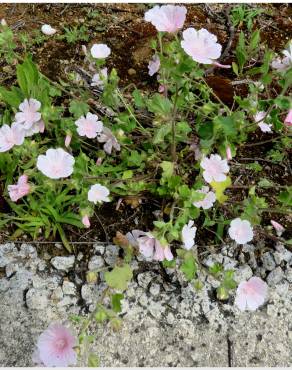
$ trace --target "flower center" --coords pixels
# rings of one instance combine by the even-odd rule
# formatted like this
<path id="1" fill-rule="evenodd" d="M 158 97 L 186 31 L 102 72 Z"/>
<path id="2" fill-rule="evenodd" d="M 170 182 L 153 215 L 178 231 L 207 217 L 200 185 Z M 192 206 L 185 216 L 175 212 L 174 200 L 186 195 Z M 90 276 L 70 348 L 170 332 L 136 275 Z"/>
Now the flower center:
<path id="1" fill-rule="evenodd" d="M 58 339 L 56 342 L 56 347 L 60 350 L 62 350 L 66 347 L 67 343 L 65 339 Z"/>

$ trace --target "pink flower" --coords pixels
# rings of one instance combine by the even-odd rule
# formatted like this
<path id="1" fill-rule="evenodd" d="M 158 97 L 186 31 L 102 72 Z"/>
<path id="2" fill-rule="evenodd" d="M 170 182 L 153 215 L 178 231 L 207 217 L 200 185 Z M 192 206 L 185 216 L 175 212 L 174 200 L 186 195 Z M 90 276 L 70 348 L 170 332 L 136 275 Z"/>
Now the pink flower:
<path id="1" fill-rule="evenodd" d="M 138 247 L 138 239 L 139 237 L 147 235 L 148 234 L 140 230 L 132 230 L 132 232 L 128 232 L 126 235 L 126 237 L 131 246 L 136 247 Z"/>
<path id="2" fill-rule="evenodd" d="M 41 362 L 44 366 L 49 367 L 67 367 L 70 365 L 76 365 L 77 361 L 77 356 L 74 348 L 77 344 L 76 338 L 72 334 L 69 329 L 58 323 L 52 323 L 39 337 L 37 343 L 37 350 L 32 359 L 36 362 Z"/>
<path id="3" fill-rule="evenodd" d="M 287 126 L 292 126 L 292 109 L 290 109 L 284 121 L 284 124 Z"/>
<path id="4" fill-rule="evenodd" d="M 28 183 L 28 177 L 25 175 L 23 175 L 19 177 L 17 185 L 8 185 L 8 189 L 9 195 L 12 201 L 15 202 L 19 199 L 28 194 L 29 194 L 30 190 L 30 186 Z"/>
<path id="5" fill-rule="evenodd" d="M 101 132 L 103 128 L 103 124 L 102 122 L 98 120 L 98 116 L 89 112 L 86 116 L 82 116 L 74 123 L 77 127 L 77 131 L 80 136 L 85 136 L 88 138 L 93 138 L 97 137 L 97 134 Z"/>
<path id="6" fill-rule="evenodd" d="M 20 145 L 23 143 L 24 139 L 24 131 L 19 124 L 15 123 L 12 123 L 11 127 L 6 124 L 2 125 L 0 129 L 0 152 L 5 152 L 9 150 L 15 145 Z"/>
<path id="7" fill-rule="evenodd" d="M 45 155 L 39 155 L 37 159 L 37 168 L 46 176 L 52 179 L 58 179 L 68 177 L 73 173 L 73 167 L 75 162 L 74 157 L 69 154 L 61 148 L 56 149 L 48 149 Z"/>
<path id="8" fill-rule="evenodd" d="M 45 125 L 43 120 L 40 120 L 32 125 L 30 129 L 25 129 L 24 131 L 25 137 L 28 137 L 33 135 L 34 134 L 39 133 L 43 133 L 45 129 Z"/>
<path id="9" fill-rule="evenodd" d="M 103 158 L 99 157 L 98 157 L 96 161 L 96 165 L 99 166 L 102 164 Z"/>
<path id="10" fill-rule="evenodd" d="M 247 310 L 254 311 L 259 307 L 264 304 L 267 297 L 268 287 L 266 283 L 262 279 L 258 277 L 252 277 L 247 281 L 241 282 L 238 287 L 236 294 L 235 303 L 240 310 L 243 311 Z"/>
<path id="11" fill-rule="evenodd" d="M 173 256 L 171 251 L 169 245 L 162 246 L 160 242 L 157 240 L 156 239 L 155 246 L 155 252 L 153 256 L 153 260 L 158 261 L 162 261 L 166 259 L 168 261 L 169 261 L 173 260 Z"/>
<path id="12" fill-rule="evenodd" d="M 216 200 L 216 196 L 214 192 L 210 191 L 208 186 L 203 186 L 201 190 L 197 190 L 198 193 L 206 194 L 203 200 L 195 202 L 193 202 L 193 205 L 198 208 L 206 209 L 210 209 L 213 205 Z"/>
<path id="13" fill-rule="evenodd" d="M 272 124 L 268 124 L 264 122 L 264 120 L 266 117 L 266 112 L 262 111 L 258 112 L 254 115 L 254 119 L 256 123 L 257 123 L 259 128 L 260 128 L 262 132 L 266 133 L 267 132 L 272 132 L 271 128 L 272 126 Z"/>
<path id="14" fill-rule="evenodd" d="M 187 28 L 183 33 L 183 41 L 181 41 L 181 45 L 185 52 L 195 61 L 199 63 L 208 64 L 213 64 L 214 60 L 219 58 L 221 54 L 222 47 L 217 41 L 217 37 L 205 29 L 201 29 L 198 31 L 193 28 Z"/>
<path id="15" fill-rule="evenodd" d="M 149 61 L 148 67 L 149 73 L 148 71 L 149 76 L 152 76 L 159 71 L 160 65 L 160 60 L 158 56 L 156 55 L 155 54 L 150 62 Z"/>
<path id="16" fill-rule="evenodd" d="M 196 235 L 197 227 L 193 226 L 194 225 L 194 221 L 192 220 L 190 220 L 188 224 L 186 224 L 183 226 L 181 234 L 182 234 L 182 240 L 184 244 L 184 248 L 188 250 L 192 248 L 195 244 L 195 242 L 194 240 Z"/>
<path id="17" fill-rule="evenodd" d="M 174 33 L 183 27 L 185 21 L 187 10 L 184 6 L 164 5 L 160 6 L 156 5 L 155 7 L 151 9 L 146 12 L 144 17 L 145 21 L 150 22 L 157 30 L 157 31 Z"/>
<path id="18" fill-rule="evenodd" d="M 229 167 L 227 164 L 227 160 L 225 159 L 221 159 L 220 155 L 216 154 L 211 154 L 210 158 L 206 157 L 201 160 L 200 166 L 204 169 L 203 174 L 203 176 L 206 182 L 210 183 L 213 181 L 218 182 L 222 182 L 226 180 L 226 175 L 229 171 Z"/>
<path id="19" fill-rule="evenodd" d="M 67 147 L 69 147 L 71 142 L 72 136 L 71 134 L 67 134 L 65 138 L 65 143 L 64 141 L 65 147 L 69 148 Z"/>
<path id="20" fill-rule="evenodd" d="M 277 222 L 273 220 L 270 221 L 272 225 L 275 229 L 278 236 L 281 236 L 282 234 L 285 230 L 285 229 L 282 225 Z"/>
<path id="21" fill-rule="evenodd" d="M 158 90 L 159 93 L 164 93 L 165 91 L 165 85 L 159 85 Z"/>
<path id="22" fill-rule="evenodd" d="M 103 127 L 103 129 L 102 133 L 98 135 L 97 139 L 99 143 L 105 143 L 103 147 L 104 151 L 108 154 L 111 154 L 112 150 L 112 148 L 117 149 L 115 150 L 120 151 L 120 145 L 115 137 L 112 133 L 111 130 L 106 127 Z"/>
<path id="23" fill-rule="evenodd" d="M 230 224 L 229 231 L 228 229 L 229 236 L 239 244 L 245 244 L 249 242 L 253 239 L 253 230 L 251 225 L 249 221 L 245 220 L 241 220 L 240 218 L 235 218 L 237 219 L 232 220 Z"/>
<path id="24" fill-rule="evenodd" d="M 108 75 L 107 68 L 103 68 L 97 73 L 93 75 L 91 86 L 96 86 L 102 88 L 103 88 L 106 81 L 107 81 Z"/>
<path id="25" fill-rule="evenodd" d="M 88 228 L 90 227 L 90 221 L 88 215 L 84 215 L 82 218 L 82 222 L 85 227 Z"/>
<path id="26" fill-rule="evenodd" d="M 290 43 L 287 49 L 286 49 L 281 53 L 283 53 L 285 57 L 282 58 L 278 57 L 277 58 L 273 60 L 271 64 L 272 68 L 276 69 L 280 72 L 284 72 L 289 69 L 292 65 L 292 43 Z"/>
<path id="27" fill-rule="evenodd" d="M 227 160 L 231 160 L 232 158 L 232 154 L 230 146 L 227 146 L 226 151 L 226 156 Z"/>
<path id="28" fill-rule="evenodd" d="M 26 99 L 19 105 L 19 108 L 20 112 L 16 113 L 15 118 L 16 122 L 22 124 L 24 129 L 27 130 L 31 128 L 33 124 L 41 120 L 41 113 L 37 111 L 41 108 L 41 104 L 38 100 L 30 98 L 30 100 Z"/>
<path id="29" fill-rule="evenodd" d="M 143 256 L 147 258 L 151 258 L 154 260 L 159 261 L 163 261 L 165 258 L 169 261 L 173 259 L 173 255 L 172 254 L 169 246 L 168 245 L 164 246 L 162 246 L 159 240 L 154 237 L 151 233 L 145 233 L 145 235 L 137 238 L 137 242 L 139 247 L 140 252 Z"/>
<path id="30" fill-rule="evenodd" d="M 107 187 L 104 186 L 100 184 L 96 184 L 91 186 L 89 191 L 88 192 L 88 199 L 89 201 L 94 203 L 95 205 L 98 201 L 98 203 L 106 202 L 110 202 L 110 200 L 108 196 L 110 193 Z"/>
<path id="31" fill-rule="evenodd" d="M 91 54 L 93 58 L 100 59 L 104 59 L 108 57 L 111 53 L 111 49 L 105 44 L 94 44 L 91 48 Z"/>

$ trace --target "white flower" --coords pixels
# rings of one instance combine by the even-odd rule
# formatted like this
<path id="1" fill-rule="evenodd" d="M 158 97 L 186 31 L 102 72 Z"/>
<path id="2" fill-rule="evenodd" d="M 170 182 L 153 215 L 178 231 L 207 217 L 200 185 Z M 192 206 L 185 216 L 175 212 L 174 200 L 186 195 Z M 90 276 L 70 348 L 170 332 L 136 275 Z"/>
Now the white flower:
<path id="1" fill-rule="evenodd" d="M 37 168 L 46 176 L 52 179 L 58 179 L 68 177 L 73 173 L 73 168 L 75 161 L 73 156 L 66 152 L 61 148 L 56 149 L 48 149 L 45 155 L 39 155 L 37 159 Z"/>
<path id="2" fill-rule="evenodd" d="M 151 9 L 146 12 L 144 17 L 145 21 L 149 22 L 158 30 L 156 31 L 173 33 L 176 32 L 183 27 L 185 21 L 187 10 L 184 6 L 168 5 L 164 5 L 160 6 L 156 5 Z"/>
<path id="3" fill-rule="evenodd" d="M 99 143 L 105 143 L 103 147 L 104 151 L 108 154 L 111 154 L 112 150 L 112 148 L 117 149 L 115 150 L 120 151 L 120 145 L 115 137 L 112 133 L 111 130 L 106 127 L 103 127 L 103 129 L 102 133 L 98 135 L 97 139 Z"/>
<path id="4" fill-rule="evenodd" d="M 94 203 L 95 205 L 98 201 L 98 203 L 106 202 L 109 202 L 110 200 L 108 196 L 110 193 L 107 187 L 104 186 L 100 184 L 96 184 L 91 186 L 88 192 L 88 199 L 89 201 Z"/>
<path id="5" fill-rule="evenodd" d="M 254 119 L 256 123 L 257 123 L 259 128 L 260 128 L 262 132 L 266 133 L 267 132 L 272 132 L 271 128 L 272 126 L 272 124 L 267 124 L 267 123 L 263 121 L 266 117 L 266 112 L 262 111 L 259 111 L 261 112 L 257 112 L 254 116 Z"/>
<path id="6" fill-rule="evenodd" d="M 20 145 L 23 143 L 24 139 L 24 131 L 20 125 L 14 122 L 15 123 L 12 123 L 11 127 L 6 124 L 0 127 L 0 152 L 5 152 L 9 150 L 15 145 Z"/>
<path id="7" fill-rule="evenodd" d="M 41 120 L 41 113 L 37 111 L 41 108 L 41 103 L 37 100 L 32 98 L 28 99 L 30 100 L 26 99 L 19 105 L 19 110 L 21 111 L 16 113 L 15 118 L 16 123 L 21 124 L 25 130 L 30 130 L 34 123 L 35 123 Z"/>
<path id="8" fill-rule="evenodd" d="M 108 57 L 111 53 L 111 49 L 105 44 L 94 44 L 91 48 L 91 54 L 93 58 L 100 59 L 104 59 Z"/>
<path id="9" fill-rule="evenodd" d="M 52 35 L 56 33 L 58 31 L 50 26 L 52 25 L 46 24 L 44 24 L 41 28 L 42 33 L 46 35 Z"/>
<path id="10" fill-rule="evenodd" d="M 206 157 L 201 161 L 200 166 L 204 169 L 203 174 L 203 176 L 206 182 L 211 183 L 212 181 L 217 182 L 222 182 L 226 180 L 226 175 L 229 171 L 229 167 L 226 159 L 222 159 L 219 154 L 211 154 L 210 158 Z"/>
<path id="11" fill-rule="evenodd" d="M 97 137 L 97 134 L 101 132 L 103 129 L 103 124 L 102 122 L 98 120 L 98 116 L 89 112 L 88 112 L 86 116 L 82 116 L 74 123 L 77 127 L 77 131 L 80 136 L 85 136 L 88 138 L 93 138 Z"/>
<path id="12" fill-rule="evenodd" d="M 287 49 L 282 52 L 282 53 L 286 56 L 282 58 L 278 57 L 273 60 L 271 64 L 272 68 L 276 69 L 280 72 L 284 72 L 290 68 L 292 67 L 292 43 L 291 41 Z"/>
<path id="13" fill-rule="evenodd" d="M 286 57 L 289 59 L 290 65 L 292 62 L 292 42 L 290 42 L 290 43 L 287 49 L 286 49 L 282 52 L 285 56 Z"/>
<path id="14" fill-rule="evenodd" d="M 206 194 L 204 199 L 196 202 L 193 202 L 193 205 L 198 208 L 208 209 L 212 207 L 214 202 L 216 201 L 216 196 L 214 192 L 213 191 L 209 191 L 209 187 L 207 186 L 203 186 L 201 190 L 197 190 L 198 193 Z"/>
<path id="15" fill-rule="evenodd" d="M 193 28 L 187 28 L 183 33 L 183 41 L 181 41 L 181 45 L 185 52 L 195 61 L 199 63 L 208 64 L 213 64 L 214 60 L 219 58 L 221 54 L 222 47 L 217 41 L 217 37 L 205 29 L 204 28 L 197 31 Z"/>
<path id="16" fill-rule="evenodd" d="M 228 232 L 231 238 L 232 239 L 236 241 L 236 243 L 241 244 L 245 244 L 249 242 L 253 239 L 253 230 L 251 225 L 249 221 L 245 220 L 241 220 L 240 218 L 235 218 L 237 219 L 232 220 L 230 224 L 230 226 Z"/>
<path id="17" fill-rule="evenodd" d="M 248 310 L 255 311 L 259 307 L 264 304 L 265 300 L 266 300 L 268 291 L 268 287 L 266 283 L 262 279 L 258 277 L 252 277 L 247 281 L 241 282 L 237 289 L 235 301 L 235 305 L 242 311 Z"/>
<path id="18" fill-rule="evenodd" d="M 104 87 L 105 82 L 106 82 L 108 77 L 107 68 L 103 68 L 97 73 L 93 75 L 91 86 L 96 86 L 102 88 Z"/>
<path id="19" fill-rule="evenodd" d="M 159 71 L 160 65 L 160 60 L 158 56 L 156 55 L 154 55 L 151 61 L 149 61 L 148 67 L 149 73 L 148 71 L 149 76 L 152 76 Z"/>
<path id="20" fill-rule="evenodd" d="M 194 241 L 197 229 L 197 227 L 193 226 L 195 221 L 191 220 L 187 223 L 189 224 L 184 225 L 182 229 L 182 240 L 184 244 L 184 248 L 188 250 L 192 248 L 195 244 L 195 241 Z"/>

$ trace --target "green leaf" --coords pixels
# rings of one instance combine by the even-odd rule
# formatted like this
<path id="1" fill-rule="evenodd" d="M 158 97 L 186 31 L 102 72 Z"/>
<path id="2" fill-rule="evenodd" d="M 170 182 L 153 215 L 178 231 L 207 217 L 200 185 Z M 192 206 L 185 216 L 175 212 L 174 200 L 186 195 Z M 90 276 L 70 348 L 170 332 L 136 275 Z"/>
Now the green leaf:
<path id="1" fill-rule="evenodd" d="M 117 294 L 112 295 L 112 307 L 113 311 L 117 313 L 121 312 L 121 301 L 124 297 L 124 295 L 120 293 L 115 293 Z"/>
<path id="2" fill-rule="evenodd" d="M 163 124 L 160 128 L 155 131 L 155 134 L 153 140 L 153 144 L 157 144 L 161 143 L 165 141 L 165 137 L 169 134 L 170 134 L 171 130 L 171 125 L 170 123 L 168 124 Z"/>
<path id="3" fill-rule="evenodd" d="M 96 354 L 92 353 L 89 353 L 88 360 L 88 367 L 99 367 L 100 361 L 99 363 L 99 358 Z"/>
<path id="4" fill-rule="evenodd" d="M 127 287 L 128 283 L 131 279 L 133 275 L 132 271 L 129 265 L 125 264 L 124 266 L 120 267 L 116 266 L 111 272 L 106 272 L 105 275 L 105 279 L 108 285 L 112 288 L 118 290 L 124 291 Z"/>
<path id="5" fill-rule="evenodd" d="M 161 95 L 157 93 L 155 94 L 154 94 L 153 98 L 148 101 L 148 108 L 150 112 L 165 116 L 166 115 L 170 114 L 172 110 L 172 104 L 170 100 Z"/>
<path id="6" fill-rule="evenodd" d="M 162 177 L 166 178 L 170 178 L 173 175 L 174 171 L 174 166 L 173 162 L 165 161 L 163 161 L 160 165 L 163 171 L 162 173 Z"/>
<path id="7" fill-rule="evenodd" d="M 239 74 L 238 65 L 234 62 L 232 62 L 232 68 L 234 73 L 238 76 Z"/>
<path id="8" fill-rule="evenodd" d="M 189 253 L 186 253 L 184 257 L 184 261 L 181 266 L 180 269 L 185 275 L 186 279 L 190 281 L 195 277 L 197 270 L 197 265 L 195 259 L 193 255 Z"/>
<path id="9" fill-rule="evenodd" d="M 251 51 L 257 48 L 259 44 L 260 40 L 260 32 L 257 28 L 257 30 L 255 30 L 252 34 L 250 38 L 249 46 L 249 50 Z"/>
<path id="10" fill-rule="evenodd" d="M 87 103 L 77 100 L 72 100 L 70 103 L 69 108 L 69 112 L 74 115 L 75 118 L 79 118 L 83 115 L 87 114 L 89 111 L 89 106 Z"/>
<path id="11" fill-rule="evenodd" d="M 215 190 L 216 198 L 217 199 L 219 203 L 224 203 L 228 198 L 224 193 L 225 190 L 230 186 L 232 182 L 230 177 L 227 177 L 225 181 L 221 182 L 212 182 L 210 183 L 213 189 Z"/>
<path id="12" fill-rule="evenodd" d="M 133 98 L 134 98 L 134 102 L 137 108 L 144 108 L 145 106 L 145 104 L 144 99 L 142 95 L 138 89 L 135 89 L 132 94 Z"/>

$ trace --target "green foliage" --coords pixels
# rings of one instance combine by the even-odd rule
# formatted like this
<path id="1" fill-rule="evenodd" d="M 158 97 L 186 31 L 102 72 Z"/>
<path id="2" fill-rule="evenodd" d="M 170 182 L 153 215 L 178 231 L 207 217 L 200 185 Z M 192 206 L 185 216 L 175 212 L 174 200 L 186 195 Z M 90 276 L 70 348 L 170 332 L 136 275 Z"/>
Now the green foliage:
<path id="1" fill-rule="evenodd" d="M 118 290 L 124 291 L 127 287 L 128 283 L 132 278 L 133 274 L 131 269 L 129 265 L 125 263 L 125 265 L 121 267 L 117 266 L 110 272 L 106 272 L 105 275 L 105 279 L 108 285 L 112 288 Z"/>
<path id="2" fill-rule="evenodd" d="M 68 27 L 64 27 L 64 34 L 58 37 L 61 40 L 66 40 L 66 42 L 70 44 L 72 43 L 73 44 L 79 41 L 88 41 L 89 39 L 88 30 L 86 26 L 83 25 L 79 27 L 78 26 Z"/>

